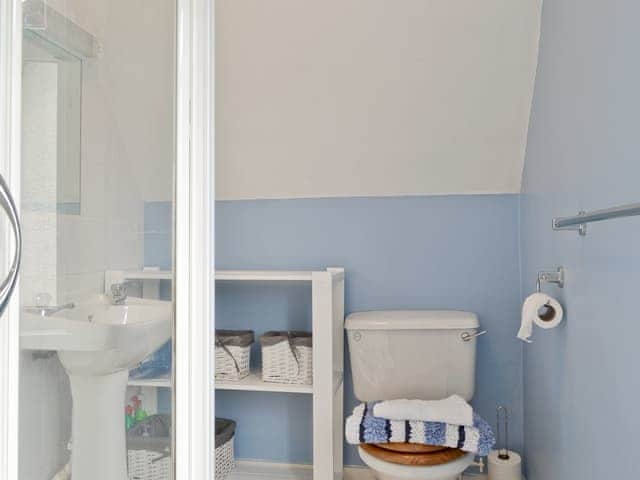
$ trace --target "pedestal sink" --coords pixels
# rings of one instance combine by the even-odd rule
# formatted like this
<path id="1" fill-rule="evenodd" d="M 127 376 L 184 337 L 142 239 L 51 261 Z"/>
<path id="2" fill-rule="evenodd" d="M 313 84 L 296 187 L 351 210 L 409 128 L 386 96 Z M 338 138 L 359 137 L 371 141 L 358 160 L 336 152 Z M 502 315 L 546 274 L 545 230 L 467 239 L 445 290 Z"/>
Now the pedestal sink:
<path id="1" fill-rule="evenodd" d="M 173 316 L 172 302 L 130 298 L 122 305 L 112 305 L 107 297 L 98 295 L 85 302 L 77 303 L 73 309 L 63 310 L 46 317 L 24 312 L 21 317 L 20 340 L 21 349 L 55 351 L 69 376 L 73 400 L 72 419 L 72 459 L 71 466 L 73 480 L 126 480 L 127 476 L 124 412 L 125 396 L 129 370 L 167 341 L 171 335 L 171 323 Z"/>

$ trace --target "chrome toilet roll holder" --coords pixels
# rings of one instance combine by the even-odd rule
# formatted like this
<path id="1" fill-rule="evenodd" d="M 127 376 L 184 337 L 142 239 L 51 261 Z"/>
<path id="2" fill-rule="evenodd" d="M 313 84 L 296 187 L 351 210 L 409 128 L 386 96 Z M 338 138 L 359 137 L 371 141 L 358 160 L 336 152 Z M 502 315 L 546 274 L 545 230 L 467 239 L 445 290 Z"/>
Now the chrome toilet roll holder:
<path id="1" fill-rule="evenodd" d="M 542 290 L 542 286 L 546 283 L 556 284 L 555 285 L 560 288 L 564 288 L 565 279 L 564 268 L 565 267 L 561 266 L 554 270 L 543 270 L 538 272 L 536 290 L 540 294 Z"/>

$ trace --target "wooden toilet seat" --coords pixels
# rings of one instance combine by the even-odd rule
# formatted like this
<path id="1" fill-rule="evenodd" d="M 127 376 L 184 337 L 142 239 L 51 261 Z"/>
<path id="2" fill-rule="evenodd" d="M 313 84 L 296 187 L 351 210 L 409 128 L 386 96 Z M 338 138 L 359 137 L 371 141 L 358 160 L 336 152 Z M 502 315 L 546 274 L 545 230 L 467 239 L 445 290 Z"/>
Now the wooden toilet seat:
<path id="1" fill-rule="evenodd" d="M 454 461 L 465 455 L 465 452 L 459 449 L 455 449 L 444 447 L 436 447 L 440 450 L 433 450 L 426 452 L 419 453 L 403 451 L 393 450 L 376 445 L 370 444 L 361 444 L 360 446 L 364 451 L 380 460 L 392 463 L 404 465 L 419 466 L 431 466 L 440 465 Z M 410 448 L 405 446 L 399 447 L 397 446 L 407 444 L 394 444 L 393 448 Z M 387 447 L 391 444 L 384 444 Z"/>
<path id="2" fill-rule="evenodd" d="M 404 453 L 431 453 L 448 449 L 448 447 L 442 446 L 409 443 L 389 442 L 391 443 L 386 443 L 374 444 L 378 447 L 387 450 Z"/>

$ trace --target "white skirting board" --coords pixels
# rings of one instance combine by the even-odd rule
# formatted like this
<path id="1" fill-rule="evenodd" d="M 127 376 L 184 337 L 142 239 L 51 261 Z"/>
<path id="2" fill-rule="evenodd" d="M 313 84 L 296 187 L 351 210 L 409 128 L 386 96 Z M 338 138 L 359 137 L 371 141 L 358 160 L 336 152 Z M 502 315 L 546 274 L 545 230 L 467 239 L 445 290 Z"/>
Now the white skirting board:
<path id="1" fill-rule="evenodd" d="M 287 464 L 248 460 L 240 460 L 236 462 L 236 467 L 229 477 L 229 480 L 313 480 L 313 467 L 309 465 Z M 375 478 L 371 470 L 365 467 L 353 466 L 345 466 L 344 471 L 344 480 L 374 480 Z M 470 475 L 468 476 L 463 476 L 463 480 L 487 480 L 487 475 Z"/>
<path id="2" fill-rule="evenodd" d="M 228 478 L 231 480 L 313 480 L 313 465 L 308 465 L 276 463 L 262 461 L 246 460 L 237 460 L 235 468 Z M 360 467 L 345 467 L 344 472 L 344 476 L 345 480 L 374 480 L 374 477 L 368 468 Z"/>
<path id="3" fill-rule="evenodd" d="M 474 474 L 470 475 L 463 475 L 463 480 L 488 480 L 488 475 L 486 474 Z M 522 475 L 521 480 L 525 480 L 527 479 L 523 476 Z"/>

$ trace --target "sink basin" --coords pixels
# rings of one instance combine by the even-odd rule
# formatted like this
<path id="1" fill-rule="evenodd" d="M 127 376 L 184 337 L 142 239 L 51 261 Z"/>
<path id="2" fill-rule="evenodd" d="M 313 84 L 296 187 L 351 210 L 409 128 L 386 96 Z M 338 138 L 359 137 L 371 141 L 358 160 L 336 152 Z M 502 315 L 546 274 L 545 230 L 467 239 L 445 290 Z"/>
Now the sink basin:
<path id="1" fill-rule="evenodd" d="M 23 350 L 56 350 L 63 365 L 69 374 L 104 375 L 132 368 L 167 341 L 170 337 L 173 308 L 171 302 L 145 299 L 129 298 L 124 305 L 111 305 L 105 295 L 98 295 L 85 302 L 76 304 L 75 308 L 62 310 L 51 316 L 43 317 L 35 314 L 23 313 L 21 318 L 20 345 Z"/>
<path id="2" fill-rule="evenodd" d="M 124 409 L 129 370 L 170 339 L 173 314 L 172 302 L 144 299 L 130 298 L 122 305 L 111 305 L 108 298 L 103 295 L 97 295 L 84 302 L 76 303 L 74 308 L 62 310 L 52 315 L 44 317 L 28 312 L 22 312 L 20 328 L 20 345 L 23 350 L 55 350 L 69 377 L 73 401 L 72 418 L 72 449 L 71 470 L 73 478 L 79 480 L 127 480 L 127 472 Z"/>

